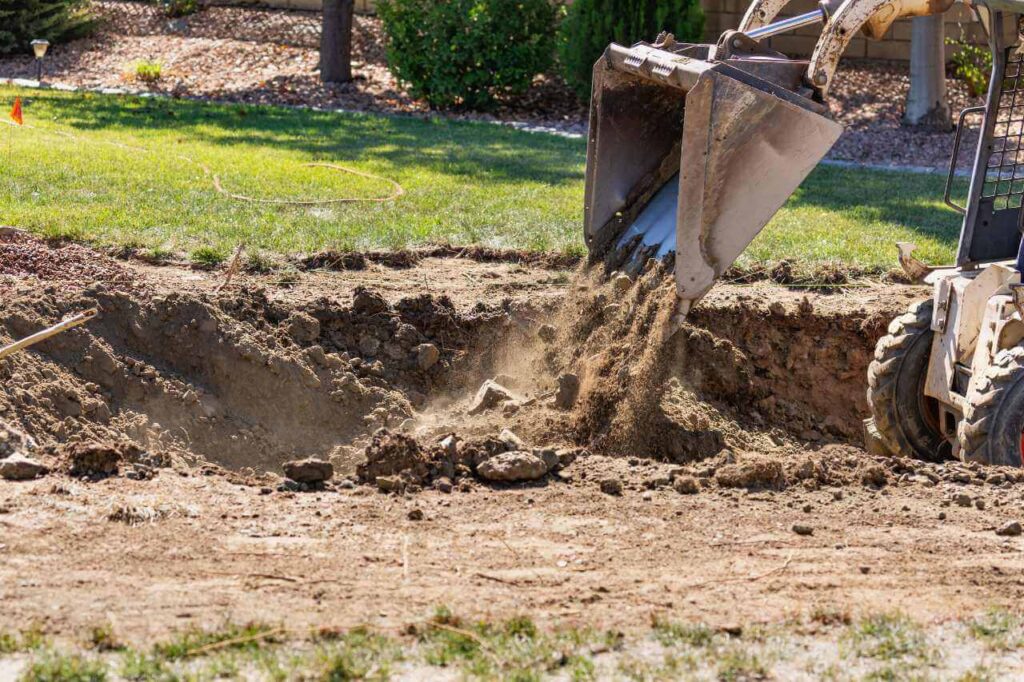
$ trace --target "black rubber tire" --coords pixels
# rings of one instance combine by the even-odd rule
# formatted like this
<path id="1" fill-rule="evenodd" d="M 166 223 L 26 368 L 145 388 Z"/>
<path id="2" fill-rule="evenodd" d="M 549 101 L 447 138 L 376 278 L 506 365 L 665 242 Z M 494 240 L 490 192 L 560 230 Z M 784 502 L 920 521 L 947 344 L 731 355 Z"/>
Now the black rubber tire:
<path id="1" fill-rule="evenodd" d="M 930 461 L 943 460 L 941 452 L 944 440 L 938 429 L 935 416 L 929 413 L 930 404 L 923 391 L 930 355 L 933 333 L 930 327 L 934 302 L 930 299 L 915 304 L 904 314 L 892 321 L 885 336 L 876 343 L 874 359 L 869 366 L 867 399 L 879 437 L 893 455 L 911 456 Z"/>
<path id="2" fill-rule="evenodd" d="M 958 429 L 958 436 L 961 449 L 961 458 L 967 461 L 976 461 L 984 464 L 1020 467 L 1022 463 L 1022 433 L 1024 429 L 1024 347 L 1014 347 L 1000 351 L 991 365 L 977 381 Z"/>

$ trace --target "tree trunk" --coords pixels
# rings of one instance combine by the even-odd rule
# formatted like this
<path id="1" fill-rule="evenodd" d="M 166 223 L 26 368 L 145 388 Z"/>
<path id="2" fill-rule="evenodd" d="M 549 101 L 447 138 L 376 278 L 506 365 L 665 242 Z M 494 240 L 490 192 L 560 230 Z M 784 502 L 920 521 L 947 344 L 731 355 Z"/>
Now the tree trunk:
<path id="1" fill-rule="evenodd" d="M 323 0 L 323 19 L 320 52 L 320 65 L 321 81 L 327 83 L 344 83 L 352 80 L 351 54 L 354 0 Z"/>
<path id="2" fill-rule="evenodd" d="M 940 14 L 912 18 L 912 35 L 910 73 L 910 84 L 903 124 L 925 126 L 943 130 L 950 130 L 952 126 L 945 81 L 944 17 Z"/>

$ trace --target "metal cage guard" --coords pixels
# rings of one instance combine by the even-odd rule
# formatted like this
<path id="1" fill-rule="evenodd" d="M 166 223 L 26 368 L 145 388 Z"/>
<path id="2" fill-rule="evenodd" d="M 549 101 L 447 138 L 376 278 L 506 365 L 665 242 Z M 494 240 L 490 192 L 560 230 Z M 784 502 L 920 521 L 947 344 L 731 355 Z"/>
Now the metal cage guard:
<path id="1" fill-rule="evenodd" d="M 1024 198 L 1024 56 L 1006 44 L 1003 33 L 1004 12 L 992 10 L 988 43 L 994 57 L 982 128 L 975 157 L 956 263 L 960 267 L 970 268 L 981 262 L 1016 258 L 1021 242 L 1022 202 Z M 950 168 L 950 179 L 955 166 L 960 132 L 959 127 Z"/>

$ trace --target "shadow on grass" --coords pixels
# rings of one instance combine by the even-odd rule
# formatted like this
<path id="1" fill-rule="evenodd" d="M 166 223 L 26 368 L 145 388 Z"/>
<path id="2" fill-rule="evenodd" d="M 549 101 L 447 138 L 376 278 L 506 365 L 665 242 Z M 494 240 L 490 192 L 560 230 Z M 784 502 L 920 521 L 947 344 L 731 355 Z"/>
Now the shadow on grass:
<path id="1" fill-rule="evenodd" d="M 61 125 L 84 130 L 120 130 L 141 136 L 148 132 L 179 132 L 191 142 L 228 146 L 257 146 L 309 154 L 312 158 L 342 161 L 373 160 L 392 167 L 415 166 L 473 178 L 474 183 L 532 181 L 556 186 L 582 182 L 585 144 L 582 140 L 532 134 L 492 124 L 367 114 L 325 112 L 266 106 L 212 104 L 194 101 L 42 91 L 27 97 L 26 109 L 37 106 Z"/>

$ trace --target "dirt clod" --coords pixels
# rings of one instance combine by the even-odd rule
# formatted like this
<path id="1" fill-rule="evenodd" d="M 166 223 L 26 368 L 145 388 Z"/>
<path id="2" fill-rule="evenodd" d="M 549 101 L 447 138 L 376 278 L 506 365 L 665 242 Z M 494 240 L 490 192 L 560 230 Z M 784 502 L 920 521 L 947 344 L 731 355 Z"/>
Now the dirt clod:
<path id="1" fill-rule="evenodd" d="M 567 410 L 571 409 L 575 404 L 579 394 L 580 388 L 580 382 L 579 378 L 576 374 L 566 373 L 558 377 L 558 387 L 554 399 L 554 404 L 558 409 Z"/>
<path id="2" fill-rule="evenodd" d="M 298 483 L 319 484 L 330 480 L 334 474 L 334 469 L 331 463 L 320 459 L 310 458 L 307 459 L 287 462 L 282 465 L 286 477 Z"/>
<path id="3" fill-rule="evenodd" d="M 428 343 L 419 345 L 415 349 L 417 365 L 421 371 L 427 371 L 434 367 L 440 359 L 441 355 L 440 350 L 433 344 Z"/>
<path id="4" fill-rule="evenodd" d="M 603 493 L 614 496 L 620 496 L 623 491 L 623 484 L 621 480 L 616 478 L 606 478 L 601 480 L 599 484 L 600 489 Z"/>
<path id="5" fill-rule="evenodd" d="M 58 454 L 69 474 L 76 477 L 103 477 L 117 475 L 123 462 L 130 458 L 134 458 L 141 454 L 141 449 L 132 443 L 122 442 L 115 443 L 99 442 L 80 442 L 68 445 Z"/>
<path id="6" fill-rule="evenodd" d="M 813 527 L 805 524 L 798 524 L 800 523 L 792 525 L 792 531 L 798 535 L 804 536 L 808 536 L 813 535 L 814 530 Z"/>
<path id="7" fill-rule="evenodd" d="M 734 488 L 760 489 L 762 488 L 777 489 L 785 486 L 785 478 L 782 465 L 779 461 L 760 456 L 746 455 L 742 461 L 734 464 L 729 464 L 718 469 L 715 473 L 715 480 L 721 487 Z"/>
<path id="8" fill-rule="evenodd" d="M 699 493 L 701 488 L 698 480 L 692 476 L 684 475 L 682 476 L 678 476 L 673 480 L 672 485 L 675 491 L 681 494 L 691 495 Z"/>

